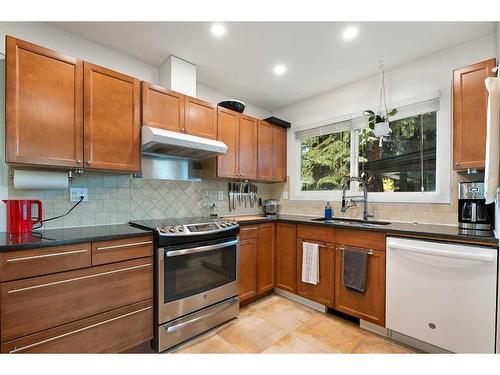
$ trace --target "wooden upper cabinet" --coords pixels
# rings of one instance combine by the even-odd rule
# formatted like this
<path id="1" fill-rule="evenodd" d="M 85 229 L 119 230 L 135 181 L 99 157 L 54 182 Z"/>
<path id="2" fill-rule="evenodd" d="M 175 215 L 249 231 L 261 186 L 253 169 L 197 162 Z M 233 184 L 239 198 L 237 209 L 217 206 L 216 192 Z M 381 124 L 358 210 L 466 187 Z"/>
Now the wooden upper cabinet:
<path id="1" fill-rule="evenodd" d="M 184 95 L 170 90 L 165 89 L 159 86 L 142 81 L 142 125 L 158 128 L 171 131 L 184 132 Z"/>
<path id="2" fill-rule="evenodd" d="M 239 113 L 218 107 L 218 139 L 226 144 L 228 148 L 226 153 L 217 157 L 217 176 L 219 177 L 236 178 L 238 174 L 238 152 L 239 144 L 238 140 L 239 120 Z"/>
<path id="3" fill-rule="evenodd" d="M 257 161 L 258 165 L 257 172 L 257 179 L 267 181 L 282 182 L 286 181 L 286 154 L 287 150 L 286 129 L 275 125 L 270 124 L 264 121 L 259 121 L 258 128 L 258 152 Z"/>
<path id="4" fill-rule="evenodd" d="M 140 81 L 134 78 L 90 63 L 84 62 L 84 159 L 86 168 L 130 172 L 140 171 Z"/>
<path id="5" fill-rule="evenodd" d="M 257 175 L 257 119 L 248 116 L 242 115 L 241 114 L 239 122 L 238 152 L 239 177 L 246 179 L 255 179 Z"/>
<path id="6" fill-rule="evenodd" d="M 495 75 L 492 71 L 496 64 L 496 59 L 491 59 L 462 68 L 454 71 L 453 82 L 453 141 L 454 169 L 480 168 L 484 168 L 485 164 L 486 124 L 487 102 L 488 95 L 484 82 L 485 78 Z"/>
<path id="7" fill-rule="evenodd" d="M 273 136 L 273 167 L 274 181 L 281 182 L 286 182 L 286 171 L 287 149 L 286 129 L 278 126 L 273 126 L 272 130 Z"/>
<path id="8" fill-rule="evenodd" d="M 83 61 L 12 37 L 6 37 L 6 162 L 12 163 L 66 167 L 81 167 L 83 156 L 83 88 Z"/>
<path id="9" fill-rule="evenodd" d="M 258 138 L 258 159 L 257 178 L 260 180 L 273 180 L 273 129 L 272 125 L 268 123 L 263 121 L 259 121 L 258 124 L 257 136 Z"/>
<path id="10" fill-rule="evenodd" d="M 201 137 L 213 139 L 217 139 L 217 106 L 193 97 L 185 96 L 185 132 L 188 134 Z"/>

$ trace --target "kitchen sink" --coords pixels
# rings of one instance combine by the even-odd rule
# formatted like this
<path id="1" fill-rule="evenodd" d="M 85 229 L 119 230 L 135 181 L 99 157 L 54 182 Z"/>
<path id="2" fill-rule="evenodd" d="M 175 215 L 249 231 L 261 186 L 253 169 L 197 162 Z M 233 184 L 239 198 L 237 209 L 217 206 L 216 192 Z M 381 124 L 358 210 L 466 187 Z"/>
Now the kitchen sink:
<path id="1" fill-rule="evenodd" d="M 357 226 L 383 226 L 391 224 L 390 222 L 381 221 L 367 220 L 348 218 L 343 218 L 335 217 L 331 219 L 321 218 L 317 218 L 310 220 L 313 221 L 323 222 L 326 224 L 337 224 Z"/>

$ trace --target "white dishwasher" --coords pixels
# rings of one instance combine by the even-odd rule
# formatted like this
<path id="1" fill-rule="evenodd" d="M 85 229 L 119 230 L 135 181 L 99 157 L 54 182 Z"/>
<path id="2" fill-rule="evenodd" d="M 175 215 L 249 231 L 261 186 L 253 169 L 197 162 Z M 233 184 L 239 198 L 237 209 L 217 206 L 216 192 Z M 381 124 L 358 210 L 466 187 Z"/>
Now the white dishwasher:
<path id="1" fill-rule="evenodd" d="M 461 353 L 494 353 L 496 336 L 497 282 L 497 249 L 484 246 L 475 246 L 387 237 L 386 268 L 386 328 L 452 352 Z"/>

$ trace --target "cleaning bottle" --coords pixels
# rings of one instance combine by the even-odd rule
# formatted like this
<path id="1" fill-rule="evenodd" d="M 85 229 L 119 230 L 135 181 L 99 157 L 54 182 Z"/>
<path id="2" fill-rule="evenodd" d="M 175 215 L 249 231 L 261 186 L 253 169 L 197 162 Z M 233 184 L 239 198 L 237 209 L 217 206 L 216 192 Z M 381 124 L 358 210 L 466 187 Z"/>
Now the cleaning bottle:
<path id="1" fill-rule="evenodd" d="M 324 211 L 324 215 L 325 219 L 330 219 L 332 218 L 333 212 L 332 208 L 329 201 L 328 203 L 327 201 Z"/>

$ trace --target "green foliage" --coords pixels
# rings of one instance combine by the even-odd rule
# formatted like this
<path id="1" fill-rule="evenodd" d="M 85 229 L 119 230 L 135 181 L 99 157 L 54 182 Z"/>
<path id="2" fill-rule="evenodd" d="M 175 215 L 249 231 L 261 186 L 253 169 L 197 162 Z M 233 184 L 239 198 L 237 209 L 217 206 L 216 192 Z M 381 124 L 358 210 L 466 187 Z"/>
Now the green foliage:
<path id="1" fill-rule="evenodd" d="M 368 117 L 368 122 L 369 128 L 373 130 L 375 126 L 375 124 L 380 123 L 382 123 L 388 121 L 389 117 L 393 116 L 398 113 L 396 112 L 399 111 L 395 108 L 389 111 L 388 110 L 387 116 L 382 116 L 378 114 L 371 110 L 365 110 L 363 113 L 364 116 Z"/>
<path id="2" fill-rule="evenodd" d="M 345 177 L 349 175 L 350 167 L 350 131 L 344 131 L 344 132 L 308 138 L 302 141 L 302 166 L 301 170 L 302 176 L 302 190 L 306 191 L 317 190 L 329 190 L 340 189 L 344 181 Z"/>

